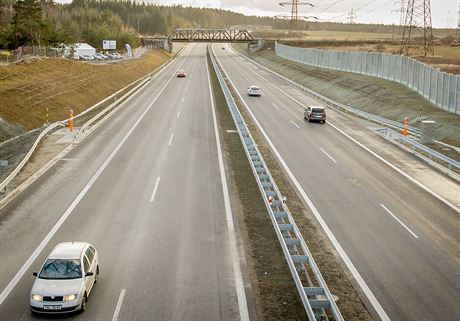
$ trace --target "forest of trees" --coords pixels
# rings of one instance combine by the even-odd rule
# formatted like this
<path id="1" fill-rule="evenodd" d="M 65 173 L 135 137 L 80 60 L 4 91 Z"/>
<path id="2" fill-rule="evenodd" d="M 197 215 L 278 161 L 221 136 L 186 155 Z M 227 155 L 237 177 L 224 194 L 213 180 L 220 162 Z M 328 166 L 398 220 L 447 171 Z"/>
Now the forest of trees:
<path id="1" fill-rule="evenodd" d="M 223 28 L 235 25 L 273 25 L 276 19 L 265 17 L 253 17 L 218 9 L 210 9 L 175 6 L 163 6 L 141 3 L 133 1 L 109 0 L 75 0 L 68 4 L 55 3 L 51 0 L 0 0 L 0 48 L 7 49 L 14 49 L 20 46 L 51 46 L 62 43 L 86 42 L 96 47 L 100 47 L 103 39 L 116 39 L 118 44 L 130 43 L 133 47 L 139 44 L 138 34 L 168 34 L 178 27 L 186 28 L 191 27 Z"/>

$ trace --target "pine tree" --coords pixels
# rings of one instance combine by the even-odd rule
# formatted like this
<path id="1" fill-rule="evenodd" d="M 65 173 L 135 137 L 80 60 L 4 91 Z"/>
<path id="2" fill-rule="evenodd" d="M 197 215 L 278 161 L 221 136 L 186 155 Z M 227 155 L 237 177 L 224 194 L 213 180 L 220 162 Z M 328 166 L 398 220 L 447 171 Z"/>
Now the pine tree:
<path id="1" fill-rule="evenodd" d="M 40 2 L 37 0 L 17 0 L 13 7 L 15 11 L 12 21 L 12 25 L 14 44 L 16 48 L 23 45 L 32 45 L 34 48 L 36 44 L 40 45 L 42 26 L 43 28 L 42 8 Z"/>

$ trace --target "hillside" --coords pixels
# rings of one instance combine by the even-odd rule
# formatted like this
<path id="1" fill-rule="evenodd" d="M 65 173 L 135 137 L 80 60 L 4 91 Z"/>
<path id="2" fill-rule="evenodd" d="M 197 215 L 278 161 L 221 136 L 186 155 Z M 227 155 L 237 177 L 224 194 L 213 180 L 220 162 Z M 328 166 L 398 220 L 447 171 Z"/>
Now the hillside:
<path id="1" fill-rule="evenodd" d="M 47 120 L 47 108 L 49 113 L 48 123 L 67 118 L 71 108 L 75 115 L 130 83 L 156 69 L 171 56 L 163 51 L 152 51 L 137 59 L 130 60 L 114 64 L 98 65 L 62 59 L 30 59 L 14 65 L 0 66 L 0 99 L 1 103 L 0 116 L 0 142 L 21 132 L 42 126 Z"/>

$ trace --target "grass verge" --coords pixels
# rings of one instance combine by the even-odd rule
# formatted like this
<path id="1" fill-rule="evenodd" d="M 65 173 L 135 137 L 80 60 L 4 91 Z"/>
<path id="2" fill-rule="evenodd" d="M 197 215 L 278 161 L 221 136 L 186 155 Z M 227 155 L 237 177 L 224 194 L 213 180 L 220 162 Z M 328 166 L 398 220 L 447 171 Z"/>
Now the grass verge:
<path id="1" fill-rule="evenodd" d="M 307 318 L 302 305 L 270 219 L 268 215 L 259 190 L 238 134 L 226 132 L 235 129 L 234 123 L 217 79 L 213 73 L 212 81 L 220 125 L 223 138 L 225 155 L 232 188 L 235 192 L 235 200 L 237 204 L 240 225 L 245 246 L 245 250 L 256 299 L 256 304 L 259 320 L 306 320 Z M 360 299 L 358 294 L 342 268 L 337 257 L 311 214 L 305 208 L 272 153 L 267 143 L 245 109 L 241 107 L 241 102 L 236 99 L 237 104 L 250 130 L 267 165 L 283 195 L 287 197 L 287 203 L 302 234 L 332 293 L 339 297 L 338 306 L 346 320 L 371 320 L 370 316 Z"/>
<path id="2" fill-rule="evenodd" d="M 257 320 L 307 320 L 302 304 L 296 290 L 295 284 L 289 270 L 272 224 L 268 215 L 259 190 L 238 134 L 234 132 L 228 132 L 236 129 L 229 109 L 210 61 L 211 80 L 222 141 L 227 173 L 232 191 L 232 206 L 238 217 L 239 225 L 246 255 L 246 260 L 256 306 Z"/>

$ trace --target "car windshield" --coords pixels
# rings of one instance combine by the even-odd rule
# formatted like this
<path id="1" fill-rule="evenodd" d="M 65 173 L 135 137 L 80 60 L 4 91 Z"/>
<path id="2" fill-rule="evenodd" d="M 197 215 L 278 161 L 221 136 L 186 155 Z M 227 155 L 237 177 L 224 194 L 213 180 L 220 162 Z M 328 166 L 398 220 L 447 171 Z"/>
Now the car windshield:
<path id="1" fill-rule="evenodd" d="M 313 107 L 312 112 L 319 113 L 324 113 L 324 110 L 320 108 L 314 108 Z"/>
<path id="2" fill-rule="evenodd" d="M 80 261 L 77 259 L 48 259 L 45 263 L 38 277 L 42 279 L 70 279 L 81 278 L 82 276 Z"/>

